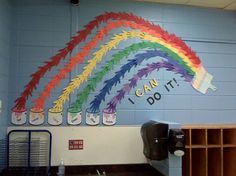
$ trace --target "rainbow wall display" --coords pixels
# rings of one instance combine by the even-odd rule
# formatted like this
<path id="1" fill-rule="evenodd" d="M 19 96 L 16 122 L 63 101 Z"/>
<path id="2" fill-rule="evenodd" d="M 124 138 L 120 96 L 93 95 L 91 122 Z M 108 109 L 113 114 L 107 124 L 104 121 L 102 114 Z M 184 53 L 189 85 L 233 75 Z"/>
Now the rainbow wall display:
<path id="1" fill-rule="evenodd" d="M 63 90 L 61 95 L 54 101 L 54 105 L 48 110 L 48 123 L 52 125 L 60 125 L 62 122 L 62 116 L 63 108 L 67 108 L 67 122 L 71 125 L 77 125 L 81 123 L 82 118 L 82 105 L 86 103 L 91 92 L 95 90 L 99 82 L 115 68 L 116 65 L 121 63 L 122 59 L 128 61 L 111 78 L 105 81 L 103 87 L 90 103 L 90 107 L 86 108 L 86 123 L 89 125 L 99 125 L 101 112 L 103 119 L 103 124 L 108 125 L 114 125 L 116 122 L 116 107 L 121 102 L 125 95 L 135 88 L 139 80 L 153 72 L 162 69 L 176 73 L 186 81 L 190 83 L 194 89 L 205 95 L 208 89 L 217 90 L 211 83 L 213 76 L 206 71 L 199 57 L 179 38 L 173 34 L 170 34 L 158 26 L 130 13 L 119 13 L 109 12 L 98 16 L 92 21 L 85 25 L 84 29 L 78 32 L 66 46 L 42 65 L 36 72 L 31 75 L 31 79 L 25 87 L 19 98 L 16 99 L 14 107 L 12 109 L 12 123 L 20 125 L 25 123 L 27 118 L 26 112 L 29 108 L 29 124 L 38 125 L 44 123 L 45 103 L 52 92 L 68 74 L 74 70 L 91 52 L 96 47 L 100 48 L 92 54 L 92 58 L 87 60 L 87 64 L 83 69 L 79 75 L 75 76 Z M 84 41 L 82 49 L 68 60 L 64 67 L 60 69 L 44 87 L 43 91 L 40 94 L 33 102 L 33 107 L 26 107 L 26 103 L 29 96 L 32 96 L 40 81 L 43 76 L 54 67 L 56 67 L 76 46 Z M 164 60 L 149 64 L 140 69 L 130 78 L 128 83 L 123 86 L 111 100 L 107 102 L 107 107 L 103 110 L 99 109 L 102 101 L 106 101 L 106 97 L 114 86 L 118 85 L 130 70 L 141 64 L 145 60 L 154 58 L 155 57 L 160 57 Z M 97 64 L 101 62 L 108 52 L 130 39 L 138 39 L 142 42 L 135 43 L 116 53 L 106 63 L 102 68 L 96 69 Z M 85 88 L 77 94 L 77 99 L 68 107 L 64 107 L 64 105 L 74 91 L 80 88 L 86 82 Z M 99 46 L 105 37 L 109 35 L 112 29 L 125 28 L 121 33 L 114 34 L 108 42 Z M 87 43 L 84 42 L 96 27 L 99 29 L 93 38 Z M 134 54 L 145 49 L 145 52 L 137 54 L 131 59 L 127 59 L 132 54 Z M 105 24 L 100 30 L 101 23 Z M 157 83 L 153 82 L 156 87 Z"/>

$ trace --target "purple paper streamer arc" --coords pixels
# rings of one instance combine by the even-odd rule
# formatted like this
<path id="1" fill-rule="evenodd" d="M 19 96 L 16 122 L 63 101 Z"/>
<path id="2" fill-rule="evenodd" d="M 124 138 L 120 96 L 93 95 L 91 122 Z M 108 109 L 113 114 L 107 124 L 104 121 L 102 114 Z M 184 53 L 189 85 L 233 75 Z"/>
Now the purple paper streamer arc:
<path id="1" fill-rule="evenodd" d="M 192 76 L 185 70 L 183 68 L 180 64 L 169 56 L 168 53 L 158 50 L 154 49 L 156 50 L 148 50 L 144 53 L 138 54 L 135 55 L 134 59 L 130 60 L 128 60 L 129 62 L 121 67 L 119 71 L 116 72 L 115 76 L 108 80 L 104 81 L 104 87 L 101 89 L 99 94 L 95 96 L 95 98 L 91 101 L 90 105 L 91 105 L 89 109 L 93 112 L 95 112 L 99 110 L 101 102 L 106 100 L 105 99 L 106 95 L 109 94 L 112 87 L 120 83 L 121 78 L 123 78 L 124 77 L 126 73 L 130 71 L 132 67 L 136 67 L 136 66 L 141 64 L 145 59 L 149 59 L 153 57 L 161 57 L 167 59 L 168 63 L 174 66 L 176 66 L 180 72 L 184 74 L 181 75 L 186 75 L 185 78 L 185 80 L 189 82 L 192 80 L 193 76 Z"/>
<path id="2" fill-rule="evenodd" d="M 129 83 L 125 84 L 124 84 L 123 88 L 117 91 L 118 93 L 117 95 L 113 97 L 109 103 L 107 103 L 107 105 L 106 112 L 113 113 L 116 111 L 116 108 L 119 102 L 120 104 L 125 95 L 129 93 L 131 90 L 133 88 L 137 86 L 137 82 L 145 76 L 146 77 L 151 73 L 156 70 L 157 71 L 159 71 L 160 68 L 166 68 L 167 71 L 171 71 L 181 75 L 181 77 L 185 78 L 185 81 L 189 82 L 192 80 L 192 76 L 187 74 L 181 67 L 177 66 L 165 61 L 161 62 L 160 62 L 149 64 L 147 64 L 147 67 L 140 69 L 137 74 L 135 74 L 130 80 L 129 78 Z"/>

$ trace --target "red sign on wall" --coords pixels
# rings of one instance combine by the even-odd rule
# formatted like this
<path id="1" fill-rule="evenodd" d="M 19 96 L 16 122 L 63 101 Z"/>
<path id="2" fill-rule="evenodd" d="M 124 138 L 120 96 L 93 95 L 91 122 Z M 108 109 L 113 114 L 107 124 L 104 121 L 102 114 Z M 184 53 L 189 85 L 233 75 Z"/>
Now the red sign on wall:
<path id="1" fill-rule="evenodd" d="M 83 140 L 69 140 L 69 150 L 83 150 L 83 144 L 84 144 Z"/>

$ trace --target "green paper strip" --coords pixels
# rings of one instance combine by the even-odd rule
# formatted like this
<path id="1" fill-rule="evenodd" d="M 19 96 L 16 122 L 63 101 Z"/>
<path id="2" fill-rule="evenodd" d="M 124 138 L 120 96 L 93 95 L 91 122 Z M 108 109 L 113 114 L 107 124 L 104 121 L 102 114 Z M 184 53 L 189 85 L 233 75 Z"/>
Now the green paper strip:
<path id="1" fill-rule="evenodd" d="M 95 90 L 97 83 L 101 81 L 106 74 L 113 69 L 115 65 L 119 63 L 123 58 L 128 57 L 131 53 L 135 53 L 139 50 L 146 48 L 155 49 L 157 48 L 167 53 L 175 60 L 182 65 L 185 70 L 191 75 L 195 74 L 187 64 L 187 63 L 182 60 L 178 55 L 169 49 L 160 44 L 152 42 L 139 42 L 141 43 L 136 43 L 131 45 L 123 50 L 113 55 L 111 60 L 107 62 L 107 64 L 103 67 L 101 71 L 97 72 L 93 78 L 89 78 L 87 86 L 83 89 L 83 91 L 77 94 L 77 99 L 72 105 L 69 109 L 70 112 L 75 112 L 82 109 L 82 104 L 87 101 L 90 92 Z"/>

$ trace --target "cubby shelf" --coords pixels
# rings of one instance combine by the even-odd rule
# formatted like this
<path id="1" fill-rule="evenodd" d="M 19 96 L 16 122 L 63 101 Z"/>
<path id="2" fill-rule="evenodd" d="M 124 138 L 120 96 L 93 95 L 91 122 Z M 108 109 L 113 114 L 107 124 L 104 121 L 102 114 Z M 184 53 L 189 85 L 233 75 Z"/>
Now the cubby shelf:
<path id="1" fill-rule="evenodd" d="M 186 147 L 185 154 L 183 158 L 182 163 L 183 176 L 236 176 L 236 169 L 235 165 L 236 161 L 236 125 L 204 125 L 184 125 L 182 128 L 185 134 L 186 142 Z"/>

